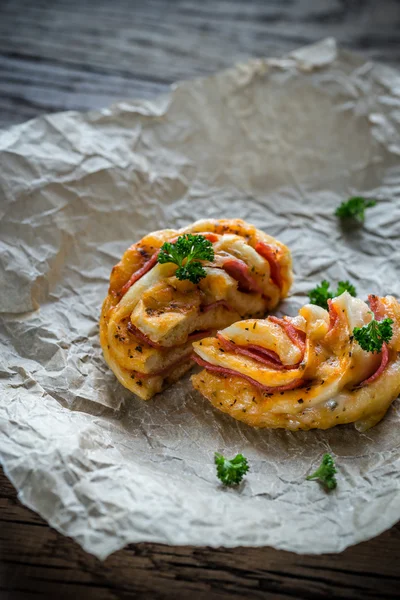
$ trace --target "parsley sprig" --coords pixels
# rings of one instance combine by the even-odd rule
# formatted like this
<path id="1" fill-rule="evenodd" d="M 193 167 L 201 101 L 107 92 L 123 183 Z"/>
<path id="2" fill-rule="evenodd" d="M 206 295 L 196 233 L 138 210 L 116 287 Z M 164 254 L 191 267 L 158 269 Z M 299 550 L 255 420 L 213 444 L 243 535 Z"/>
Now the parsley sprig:
<path id="1" fill-rule="evenodd" d="M 316 305 L 320 306 L 325 309 L 329 308 L 328 307 L 328 300 L 333 298 L 339 296 L 346 291 L 351 295 L 355 297 L 357 295 L 355 287 L 348 281 L 339 281 L 336 293 L 329 290 L 330 284 L 327 280 L 323 280 L 320 285 L 318 285 L 309 292 L 309 299 L 310 303 Z"/>
<path id="2" fill-rule="evenodd" d="M 335 214 L 338 218 L 345 219 L 351 218 L 363 223 L 365 219 L 365 209 L 372 207 L 376 205 L 376 200 L 367 200 L 362 197 L 351 197 L 347 202 L 342 202 L 340 206 L 336 209 Z"/>
<path id="3" fill-rule="evenodd" d="M 178 266 L 175 275 L 180 280 L 188 280 L 195 284 L 199 283 L 202 278 L 206 277 L 206 272 L 202 265 L 199 261 L 212 261 L 214 258 L 214 251 L 211 242 L 201 235 L 184 234 L 177 239 L 174 243 L 165 242 L 161 248 L 158 258 L 158 263 L 172 263 Z"/>
<path id="4" fill-rule="evenodd" d="M 392 325 L 394 320 L 387 318 L 380 321 L 373 319 L 366 325 L 362 327 L 355 327 L 353 331 L 354 338 L 358 343 L 362 349 L 368 352 L 376 353 L 381 351 L 383 343 L 390 341 L 393 335 Z"/>
<path id="5" fill-rule="evenodd" d="M 231 460 L 226 459 L 221 453 L 215 452 L 214 458 L 217 469 L 217 476 L 225 486 L 233 486 L 239 484 L 242 480 L 244 476 L 249 470 L 249 466 L 246 458 L 242 454 L 238 454 Z"/>
<path id="6" fill-rule="evenodd" d="M 337 472 L 334 461 L 331 455 L 327 453 L 323 456 L 321 464 L 317 470 L 306 478 L 308 480 L 317 480 L 329 490 L 335 489 L 337 485 L 337 481 L 335 475 Z"/>

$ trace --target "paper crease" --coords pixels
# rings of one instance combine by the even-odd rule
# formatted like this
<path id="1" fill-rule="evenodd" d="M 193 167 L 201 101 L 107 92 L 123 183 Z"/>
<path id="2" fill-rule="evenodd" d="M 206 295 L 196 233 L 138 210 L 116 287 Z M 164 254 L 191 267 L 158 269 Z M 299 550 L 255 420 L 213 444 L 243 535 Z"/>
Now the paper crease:
<path id="1" fill-rule="evenodd" d="M 179 83 L 158 100 L 126 101 L 89 115 L 70 112 L 41 117 L 0 133 L 0 365 L 0 457 L 6 473 L 18 491 L 19 498 L 61 532 L 74 538 L 89 552 L 103 558 L 128 543 L 144 541 L 211 546 L 266 545 L 301 553 L 339 552 L 392 526 L 400 517 L 400 443 L 398 437 L 400 415 L 397 402 L 382 423 L 364 435 L 349 426 L 323 432 L 255 431 L 217 412 L 191 388 L 188 377 L 146 404 L 122 388 L 104 363 L 98 340 L 98 320 L 111 269 L 128 246 L 152 229 L 184 226 L 197 218 L 242 217 L 280 239 L 292 249 L 296 275 L 293 292 L 278 310 L 293 315 L 307 299 L 307 291 L 321 280 L 351 279 L 364 299 L 368 293 L 400 295 L 400 163 L 399 73 L 337 49 L 331 38 L 280 59 L 254 60 L 209 78 Z M 223 490 L 214 475 L 213 452 L 244 453 L 252 466 L 245 483 L 236 490 Z M 364 228 L 342 228 L 333 214 L 337 205 L 352 193 L 378 198 L 380 204 L 369 211 Z M 329 496 L 305 477 L 327 449 L 335 454 L 339 470 L 339 488 Z"/>

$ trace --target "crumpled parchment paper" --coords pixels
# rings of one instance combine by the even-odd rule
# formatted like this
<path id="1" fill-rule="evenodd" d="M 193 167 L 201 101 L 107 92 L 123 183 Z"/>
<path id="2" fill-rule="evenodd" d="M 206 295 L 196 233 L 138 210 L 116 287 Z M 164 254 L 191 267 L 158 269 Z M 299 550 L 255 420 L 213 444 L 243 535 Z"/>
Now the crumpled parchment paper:
<path id="1" fill-rule="evenodd" d="M 200 217 L 243 217 L 280 239 L 292 248 L 296 277 L 292 295 L 279 309 L 293 315 L 307 299 L 307 291 L 322 279 L 351 279 L 362 298 L 369 293 L 400 295 L 400 75 L 390 69 L 337 50 L 332 39 L 280 59 L 254 60 L 212 77 L 178 84 L 168 94 L 153 101 L 127 101 L 93 114 L 69 112 L 38 118 L 0 134 L 0 270 L 1 350 L 0 451 L 2 463 L 22 502 L 42 515 L 53 527 L 77 540 L 86 550 L 101 558 L 131 542 L 146 541 L 215 546 L 268 545 L 301 553 L 335 552 L 380 533 L 400 519 L 400 406 L 396 402 L 382 423 L 362 436 L 351 425 L 330 430 L 294 433 L 251 429 L 216 411 L 190 387 L 189 377 L 145 404 L 121 387 L 103 361 L 98 339 L 98 318 L 111 269 L 127 247 L 151 229 L 183 226 Z M 251 467 L 245 484 L 236 490 L 222 489 L 215 476 L 213 454 L 217 449 L 231 456 L 240 451 L 248 457 Z M 333 214 L 336 205 L 354 193 L 380 199 L 378 206 L 369 210 L 364 228 L 342 228 Z M 305 476 L 327 450 L 335 453 L 340 473 L 337 491 L 328 495 L 315 483 L 305 482 Z"/>

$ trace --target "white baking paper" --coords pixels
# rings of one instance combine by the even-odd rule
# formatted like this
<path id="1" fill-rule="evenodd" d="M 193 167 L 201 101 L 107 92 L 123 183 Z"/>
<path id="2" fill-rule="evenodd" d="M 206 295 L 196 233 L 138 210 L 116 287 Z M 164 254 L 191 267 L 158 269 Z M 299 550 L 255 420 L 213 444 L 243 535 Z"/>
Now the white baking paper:
<path id="1" fill-rule="evenodd" d="M 181 227 L 200 217 L 242 217 L 283 241 L 292 249 L 296 276 L 292 295 L 279 309 L 293 316 L 307 299 L 307 292 L 321 280 L 351 279 L 362 298 L 369 293 L 400 295 L 400 76 L 391 69 L 339 51 L 331 39 L 279 59 L 256 60 L 208 78 L 176 84 L 169 94 L 152 101 L 127 101 L 101 111 L 87 114 L 69 112 L 41 117 L 0 133 L 0 270 L 1 350 L 0 451 L 2 463 L 22 502 L 42 515 L 54 528 L 75 539 L 88 551 L 101 558 L 131 542 L 145 541 L 213 546 L 266 545 L 302 553 L 336 552 L 386 530 L 400 518 L 400 404 L 395 403 L 382 423 L 362 435 L 349 425 L 325 431 L 297 432 L 254 430 L 216 411 L 190 387 L 189 377 L 147 403 L 122 388 L 103 361 L 98 339 L 98 319 L 111 268 L 129 245 L 152 229 Z M 242 451 L 252 467 L 240 489 L 223 489 L 216 478 L 212 455 L 217 449 L 230 456 Z M 356 193 L 380 200 L 368 213 L 364 228 L 342 228 L 333 213 L 338 203 Z M 339 470 L 337 491 L 328 494 L 304 477 L 327 450 L 335 454 Z"/>

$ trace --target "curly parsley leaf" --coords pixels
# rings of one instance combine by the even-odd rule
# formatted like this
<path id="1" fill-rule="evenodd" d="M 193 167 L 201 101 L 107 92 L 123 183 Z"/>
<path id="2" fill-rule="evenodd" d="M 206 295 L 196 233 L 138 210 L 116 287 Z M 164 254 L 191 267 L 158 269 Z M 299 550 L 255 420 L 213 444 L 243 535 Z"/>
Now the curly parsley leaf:
<path id="1" fill-rule="evenodd" d="M 206 277 L 206 272 L 202 265 L 199 261 L 212 261 L 214 258 L 214 250 L 211 242 L 201 235 L 184 234 L 177 239 L 175 243 L 165 242 L 161 248 L 158 257 L 159 264 L 172 263 L 177 265 L 176 277 L 181 280 L 188 280 L 195 284 L 199 283 L 202 278 Z"/>
<path id="2" fill-rule="evenodd" d="M 380 321 L 373 319 L 366 325 L 362 327 L 355 327 L 353 330 L 354 339 L 356 340 L 363 350 L 374 353 L 382 351 L 382 346 L 384 342 L 389 342 L 393 335 L 392 325 L 394 320 L 387 318 Z"/>
<path id="3" fill-rule="evenodd" d="M 309 292 L 309 300 L 311 304 L 317 305 L 322 307 L 326 309 L 328 308 L 328 299 L 333 298 L 333 293 L 329 291 L 330 285 L 328 281 L 324 280 L 318 285 Z"/>
<path id="4" fill-rule="evenodd" d="M 376 200 L 367 200 L 362 197 L 351 197 L 347 202 L 342 202 L 340 206 L 336 209 L 335 214 L 338 218 L 345 219 L 351 218 L 363 223 L 365 219 L 365 210 L 376 205 Z"/>
<path id="5" fill-rule="evenodd" d="M 217 476 L 224 485 L 231 486 L 239 484 L 242 480 L 244 476 L 249 470 L 249 466 L 246 458 L 242 454 L 238 454 L 231 460 L 226 459 L 221 453 L 215 452 L 214 458 L 217 469 Z"/>
<path id="6" fill-rule="evenodd" d="M 310 303 L 316 305 L 320 306 L 325 309 L 328 309 L 328 300 L 338 296 L 348 290 L 349 294 L 355 297 L 356 295 L 356 290 L 354 286 L 348 281 L 338 281 L 338 287 L 336 293 L 329 290 L 330 284 L 327 280 L 322 280 L 321 284 L 312 289 L 309 293 L 309 299 Z"/>
<path id="7" fill-rule="evenodd" d="M 335 475 L 337 472 L 334 461 L 331 455 L 327 453 L 323 456 L 321 464 L 317 470 L 306 478 L 308 480 L 317 480 L 329 490 L 335 489 L 337 485 L 337 481 Z"/>
<path id="8" fill-rule="evenodd" d="M 345 281 L 339 281 L 337 291 L 334 297 L 342 295 L 346 290 L 351 296 L 356 297 L 357 295 L 356 288 L 347 280 Z"/>

